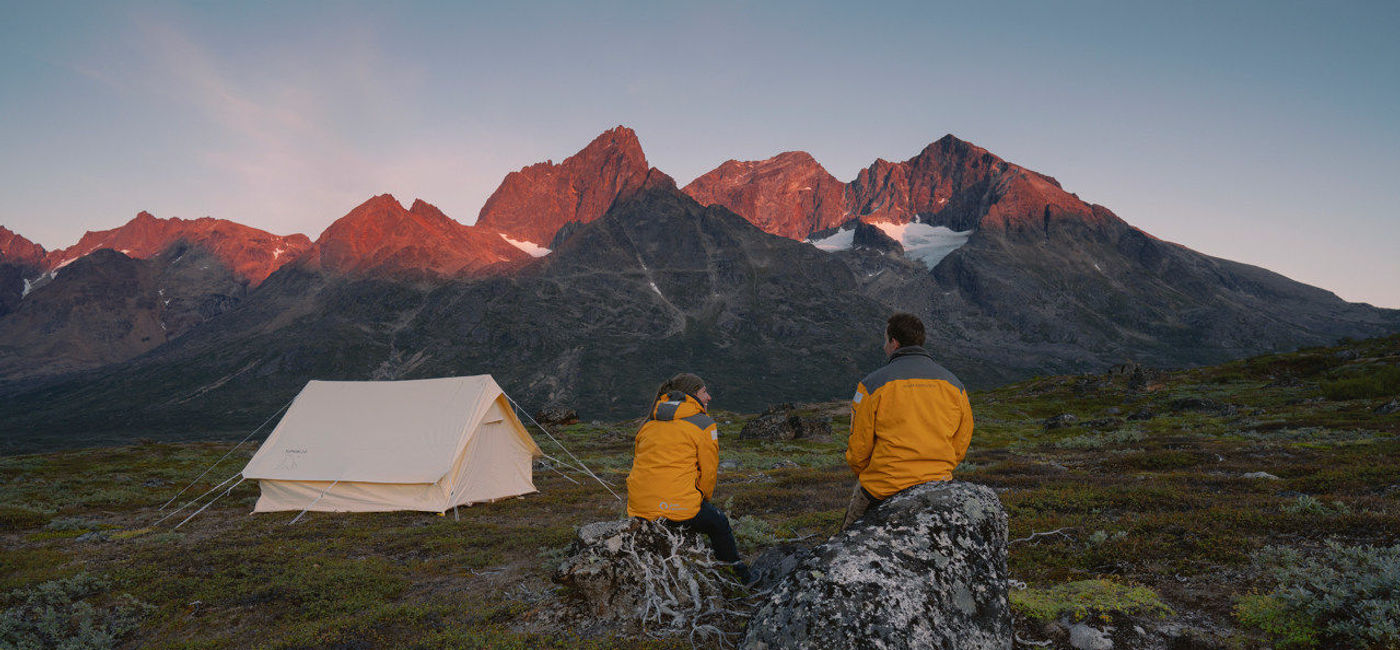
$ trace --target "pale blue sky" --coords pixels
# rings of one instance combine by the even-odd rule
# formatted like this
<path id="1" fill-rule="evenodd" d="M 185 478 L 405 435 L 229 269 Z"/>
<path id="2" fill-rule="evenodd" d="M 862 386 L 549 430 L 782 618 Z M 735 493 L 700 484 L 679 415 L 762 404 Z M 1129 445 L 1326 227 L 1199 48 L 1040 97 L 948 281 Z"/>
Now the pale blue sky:
<path id="1" fill-rule="evenodd" d="M 9 1 L 0 35 L 0 223 L 50 248 L 70 245 L 86 230 L 116 227 L 144 209 L 163 217 L 216 216 L 279 232 L 313 236 L 370 195 L 389 191 L 406 203 L 419 196 L 467 224 L 506 173 L 537 161 L 567 157 L 605 129 L 622 123 L 636 130 L 651 163 L 685 183 L 727 159 L 763 159 L 785 150 L 806 149 L 843 181 L 877 158 L 902 161 L 947 132 L 1056 178 L 1068 189 L 1155 235 L 1210 254 L 1263 266 L 1354 300 L 1400 308 L 1400 38 L 1400 3 L 1194 2 L 824 3 L 440 3 L 386 2 L 90 3 Z"/>

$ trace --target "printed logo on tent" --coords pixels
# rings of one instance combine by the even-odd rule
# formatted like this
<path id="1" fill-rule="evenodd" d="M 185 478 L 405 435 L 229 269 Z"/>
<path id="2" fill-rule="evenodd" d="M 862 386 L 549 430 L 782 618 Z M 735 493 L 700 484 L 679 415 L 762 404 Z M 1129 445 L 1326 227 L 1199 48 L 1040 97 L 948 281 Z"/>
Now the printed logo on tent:
<path id="1" fill-rule="evenodd" d="M 284 454 L 280 462 L 275 468 L 277 470 L 291 470 L 297 467 L 299 457 L 308 453 L 307 449 L 285 449 Z"/>

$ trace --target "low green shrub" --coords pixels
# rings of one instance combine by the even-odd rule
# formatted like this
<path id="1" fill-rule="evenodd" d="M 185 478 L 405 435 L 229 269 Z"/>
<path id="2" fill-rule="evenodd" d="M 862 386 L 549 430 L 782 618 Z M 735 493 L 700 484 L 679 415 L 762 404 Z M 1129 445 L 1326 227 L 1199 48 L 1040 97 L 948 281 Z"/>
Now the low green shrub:
<path id="1" fill-rule="evenodd" d="M 18 531 L 36 528 L 47 524 L 50 520 L 49 514 L 25 506 L 9 505 L 0 505 L 0 532 Z"/>
<path id="2" fill-rule="evenodd" d="M 0 646 L 8 648 L 47 648 L 92 650 L 116 647 L 121 639 L 137 629 L 141 618 L 154 608 L 127 595 L 111 598 L 103 596 L 110 585 L 106 580 L 86 574 L 45 582 L 33 587 L 12 591 L 5 596 L 6 608 L 0 616 Z"/>
<path id="3" fill-rule="evenodd" d="M 1332 400 L 1343 400 L 1388 397 L 1400 394 L 1400 366 L 1390 365 L 1371 365 L 1355 374 L 1321 382 L 1320 388 L 1324 396 Z"/>
<path id="4" fill-rule="evenodd" d="M 1332 515 L 1342 515 L 1351 514 L 1351 508 L 1341 501 L 1333 501 L 1330 505 L 1317 498 L 1310 495 L 1300 495 L 1293 501 L 1282 506 L 1282 510 L 1287 513 L 1295 514 Z"/>
<path id="5" fill-rule="evenodd" d="M 1323 551 L 1307 555 L 1286 547 L 1267 547 L 1256 554 L 1255 561 L 1260 571 L 1278 584 L 1271 593 L 1246 595 L 1236 604 L 1236 615 L 1243 623 L 1259 628 L 1271 636 L 1279 647 L 1319 647 L 1400 648 L 1400 545 L 1388 547 L 1351 547 L 1329 542 Z"/>
<path id="6" fill-rule="evenodd" d="M 1046 589 L 1032 588 L 1010 591 L 1010 602 L 1014 612 L 1033 621 L 1042 622 L 1065 618 L 1075 622 L 1093 618 L 1109 621 L 1116 615 L 1130 615 L 1157 618 L 1174 615 L 1174 611 L 1151 589 L 1145 586 L 1129 585 L 1106 579 L 1096 579 L 1059 584 Z"/>
<path id="7" fill-rule="evenodd" d="M 1055 443 L 1054 446 L 1061 449 L 1100 449 L 1111 446 L 1135 443 L 1145 439 L 1146 435 L 1142 430 L 1133 428 L 1119 430 L 1100 433 L 1090 433 L 1063 439 Z"/>
<path id="8" fill-rule="evenodd" d="M 746 550 L 751 551 L 773 546 L 777 540 L 775 529 L 769 522 L 752 515 L 743 515 L 733 519 L 733 532 L 736 540 L 740 546 Z"/>

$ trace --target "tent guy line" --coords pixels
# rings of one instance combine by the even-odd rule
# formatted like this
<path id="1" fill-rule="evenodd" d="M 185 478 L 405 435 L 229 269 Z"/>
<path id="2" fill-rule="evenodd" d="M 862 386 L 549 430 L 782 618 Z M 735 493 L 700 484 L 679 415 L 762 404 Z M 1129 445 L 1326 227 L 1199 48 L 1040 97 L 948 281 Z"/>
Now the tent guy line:
<path id="1" fill-rule="evenodd" d="M 288 409 L 295 400 L 295 396 L 260 425 L 251 432 L 242 440 L 203 472 L 196 477 L 185 487 L 157 510 L 163 510 L 177 499 L 191 487 L 224 460 L 226 459 L 281 413 Z"/>
<path id="2" fill-rule="evenodd" d="M 569 450 L 560 442 L 546 429 L 540 424 L 522 408 L 507 393 L 501 392 L 514 407 L 524 413 L 529 420 L 543 431 L 547 437 L 558 445 L 596 481 L 601 485 L 620 502 L 623 500 L 610 486 L 590 470 Z"/>
<path id="3" fill-rule="evenodd" d="M 230 493 L 245 481 L 247 477 L 242 477 L 240 472 L 240 480 L 235 483 L 227 489 L 221 494 L 212 499 L 206 504 L 196 511 L 188 516 L 171 529 L 173 530 L 177 529 L 212 505 L 217 501 Z"/>

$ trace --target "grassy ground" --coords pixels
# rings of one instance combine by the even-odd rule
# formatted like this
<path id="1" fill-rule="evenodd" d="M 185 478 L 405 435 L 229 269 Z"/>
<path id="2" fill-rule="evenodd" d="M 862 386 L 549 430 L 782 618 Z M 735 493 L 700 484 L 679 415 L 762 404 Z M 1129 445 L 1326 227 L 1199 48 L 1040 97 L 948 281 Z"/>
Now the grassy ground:
<path id="1" fill-rule="evenodd" d="M 1400 543 L 1400 413 L 1378 414 L 1374 409 L 1396 397 L 1400 336 L 1143 377 L 1071 376 L 1039 379 L 973 395 L 978 431 L 958 477 L 995 487 L 1008 511 L 1012 540 L 1009 571 L 1029 586 L 1016 603 L 1023 625 L 1056 610 L 1055 597 L 1086 585 L 1110 585 L 1228 635 L 1230 646 L 1258 647 L 1264 633 L 1239 622 L 1234 611 L 1241 598 L 1269 588 L 1251 568 L 1251 554 L 1269 545 L 1319 550 L 1327 541 L 1388 546 Z M 0 458 L 0 584 L 11 625 L 41 585 L 75 584 L 75 576 L 97 581 L 65 592 L 78 611 L 33 623 L 31 633 L 58 636 L 108 632 L 128 646 L 186 648 L 664 647 L 663 642 L 616 638 L 582 639 L 531 625 L 538 608 L 549 606 L 550 570 L 579 524 L 621 517 L 623 506 L 597 484 L 577 484 L 551 471 L 535 471 L 539 493 L 449 513 L 309 514 L 292 526 L 293 513 L 249 515 L 258 487 L 246 482 L 191 522 L 174 531 L 175 519 L 156 524 L 157 507 L 233 446 L 224 443 L 146 444 Z M 782 442 L 738 441 L 737 433 L 748 416 L 719 411 L 722 462 L 736 464 L 722 472 L 716 500 L 729 512 L 748 554 L 787 537 L 819 541 L 836 530 L 852 480 L 843 462 L 846 404 L 806 405 L 805 412 L 834 416 L 831 439 Z M 605 479 L 621 486 L 630 463 L 632 423 L 580 423 L 555 433 Z M 197 495 L 240 469 L 252 452 L 244 446 L 191 489 Z M 1045 420 L 1066 413 L 1077 417 L 1069 426 L 1046 428 Z M 1251 472 L 1266 472 L 1278 478 L 1245 478 Z"/>

